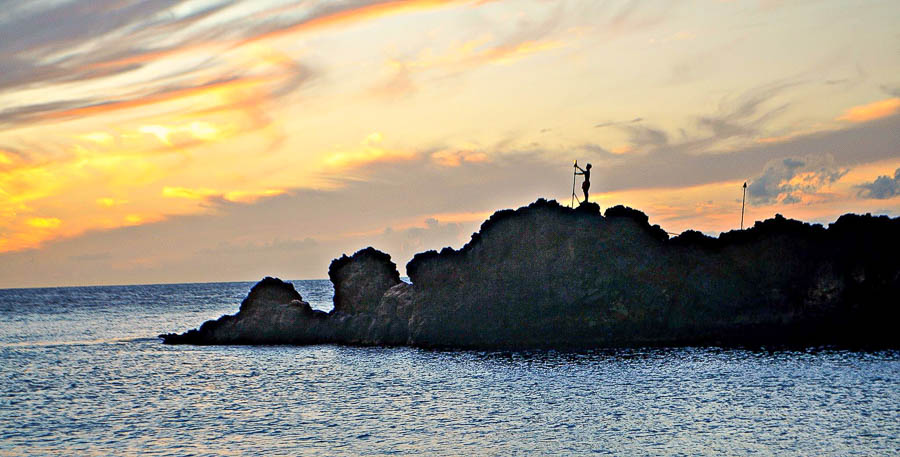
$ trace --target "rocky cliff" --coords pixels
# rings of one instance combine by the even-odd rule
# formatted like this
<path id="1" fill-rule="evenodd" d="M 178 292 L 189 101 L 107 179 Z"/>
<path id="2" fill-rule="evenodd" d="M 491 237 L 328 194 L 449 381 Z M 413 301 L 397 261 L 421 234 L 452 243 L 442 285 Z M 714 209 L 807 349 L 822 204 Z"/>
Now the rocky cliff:
<path id="1" fill-rule="evenodd" d="M 333 261 L 328 273 L 335 287 L 335 309 L 329 314 L 311 310 L 289 284 L 268 277 L 254 287 L 236 315 L 227 316 L 180 335 L 163 335 L 164 342 L 201 344 L 276 343 L 294 344 L 327 343 L 406 345 L 429 347 L 522 348 L 545 347 L 574 348 L 631 345 L 719 344 L 828 344 L 900 346 L 900 339 L 894 330 L 900 316 L 900 218 L 846 215 L 826 228 L 776 216 L 747 230 L 727 232 L 715 239 L 690 230 L 672 239 L 639 211 L 619 206 L 602 213 L 592 202 L 571 210 L 553 201 L 540 200 L 524 208 L 496 212 L 462 249 L 418 254 L 406 266 L 412 285 L 401 282 L 395 266 L 388 255 L 369 248 Z"/>

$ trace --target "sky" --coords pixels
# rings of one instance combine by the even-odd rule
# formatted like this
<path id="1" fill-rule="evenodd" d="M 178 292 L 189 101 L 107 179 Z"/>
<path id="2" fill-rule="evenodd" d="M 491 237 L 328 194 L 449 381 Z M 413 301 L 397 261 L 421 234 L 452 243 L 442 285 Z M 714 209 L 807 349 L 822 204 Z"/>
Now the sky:
<path id="1" fill-rule="evenodd" d="M 900 2 L 893 0 L 687 0 L 683 1 L 551 0 L 154 0 L 0 0 L 0 283 L 0 287 L 250 281 L 269 275 L 290 279 L 325 278 L 330 260 L 371 245 L 390 254 L 401 270 L 417 251 L 462 246 L 494 210 L 520 207 L 541 198 L 571 203 L 573 162 L 592 164 L 591 198 L 605 208 L 620 204 L 637 208 L 670 233 L 693 229 L 713 235 L 740 228 L 743 185 L 747 181 L 745 227 L 776 214 L 825 225 L 847 212 L 900 215 Z"/>

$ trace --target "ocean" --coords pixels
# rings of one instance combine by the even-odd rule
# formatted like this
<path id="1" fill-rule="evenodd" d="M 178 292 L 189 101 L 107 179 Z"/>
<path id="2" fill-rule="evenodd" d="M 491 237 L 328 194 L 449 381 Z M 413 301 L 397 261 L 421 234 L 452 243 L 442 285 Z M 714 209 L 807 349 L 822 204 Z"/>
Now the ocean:
<path id="1" fill-rule="evenodd" d="M 403 348 L 321 346 L 166 346 L 156 336 L 161 333 L 182 332 L 221 315 L 235 313 L 253 283 L 228 283 L 0 290 L 0 455 L 547 455 L 897 455 L 900 451 L 900 350 L 861 352 L 821 347 L 799 350 L 698 347 L 601 350 L 574 352 L 540 351 L 516 352 L 444 351 Z M 291 281 L 313 308 L 330 310 L 333 290 L 328 280 Z"/>

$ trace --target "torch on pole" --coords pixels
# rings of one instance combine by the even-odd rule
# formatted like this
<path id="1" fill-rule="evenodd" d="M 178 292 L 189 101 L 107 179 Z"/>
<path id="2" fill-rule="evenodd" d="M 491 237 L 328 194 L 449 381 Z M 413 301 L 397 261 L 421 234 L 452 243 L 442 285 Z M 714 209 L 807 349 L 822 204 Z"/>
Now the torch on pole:
<path id="1" fill-rule="evenodd" d="M 743 185 L 742 205 L 741 220 L 741 230 L 743 230 L 744 220 L 744 216 L 745 200 L 746 194 L 747 184 L 746 181 Z"/>
<path id="2" fill-rule="evenodd" d="M 571 200 L 570 207 L 574 208 L 574 202 L 577 197 L 576 198 L 575 188 L 576 184 L 577 168 L 577 159 L 574 160 L 573 171 L 573 178 L 572 195 Z"/>

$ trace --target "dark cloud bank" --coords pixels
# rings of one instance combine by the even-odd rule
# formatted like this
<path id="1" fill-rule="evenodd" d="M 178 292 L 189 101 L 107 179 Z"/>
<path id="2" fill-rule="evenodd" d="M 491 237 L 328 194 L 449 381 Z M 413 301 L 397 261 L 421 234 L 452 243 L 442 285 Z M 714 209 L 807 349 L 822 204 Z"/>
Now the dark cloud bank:
<path id="1" fill-rule="evenodd" d="M 888 199 L 900 195 L 900 167 L 894 173 L 893 178 L 887 175 L 879 176 L 873 183 L 867 183 L 857 186 L 861 189 L 858 194 L 861 198 L 878 199 Z"/>

